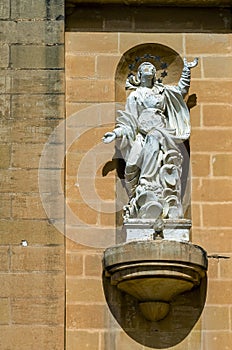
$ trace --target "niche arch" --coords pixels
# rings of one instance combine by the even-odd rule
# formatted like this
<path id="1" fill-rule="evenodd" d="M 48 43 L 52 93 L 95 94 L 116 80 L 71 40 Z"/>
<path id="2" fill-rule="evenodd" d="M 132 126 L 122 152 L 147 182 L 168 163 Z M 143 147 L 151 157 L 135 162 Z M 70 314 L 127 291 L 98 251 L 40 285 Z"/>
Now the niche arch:
<path id="1" fill-rule="evenodd" d="M 157 77 L 162 80 L 164 84 L 168 84 L 173 85 L 177 83 L 180 77 L 183 66 L 183 62 L 181 57 L 176 51 L 169 47 L 158 43 L 147 43 L 143 44 L 140 44 L 133 47 L 126 51 L 121 58 L 116 69 L 115 78 L 115 96 L 117 102 L 125 102 L 127 94 L 125 90 L 125 83 L 128 76 L 131 72 L 135 71 L 138 66 L 144 61 L 148 61 L 155 65 L 157 70 Z M 162 74 L 164 75 L 162 78 Z"/>

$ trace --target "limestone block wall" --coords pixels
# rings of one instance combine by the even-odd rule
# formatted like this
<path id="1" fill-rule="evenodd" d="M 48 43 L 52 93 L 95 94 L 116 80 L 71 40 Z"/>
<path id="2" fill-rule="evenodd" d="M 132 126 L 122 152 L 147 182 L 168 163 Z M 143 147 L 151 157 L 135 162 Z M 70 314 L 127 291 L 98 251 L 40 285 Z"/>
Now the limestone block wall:
<path id="1" fill-rule="evenodd" d="M 200 79 L 194 79 L 192 87 L 197 92 L 198 100 L 198 106 L 195 110 L 199 118 L 194 125 L 191 139 L 192 161 L 192 182 L 193 234 L 193 242 L 201 245 L 209 252 L 209 274 L 207 303 L 201 320 L 202 342 L 203 349 L 213 349 L 217 347 L 230 348 L 231 340 L 231 245 L 231 224 L 230 220 L 231 204 L 231 177 L 230 173 L 231 143 L 231 79 L 232 75 L 231 64 L 231 34 L 212 34 L 202 35 L 191 35 L 189 40 L 186 44 L 186 49 L 190 53 L 199 54 L 201 59 L 201 74 Z M 220 258 L 215 258 L 214 253 L 218 254 Z"/>
<path id="2" fill-rule="evenodd" d="M 99 207 L 94 209 L 90 197 L 87 201 L 80 195 L 81 183 L 78 188 L 76 184 L 80 161 L 88 151 L 100 142 L 101 135 L 107 130 L 111 130 L 111 124 L 107 128 L 100 112 L 97 126 L 91 123 L 93 114 L 85 112 L 88 107 L 98 109 L 99 104 L 111 103 L 117 99 L 115 88 L 115 72 L 120 59 L 127 50 L 144 43 L 159 43 L 170 47 L 189 60 L 199 56 L 199 66 L 192 71 L 192 81 L 190 94 L 197 94 L 197 105 L 191 109 L 192 132 L 191 136 L 192 198 L 192 217 L 193 221 L 192 242 L 200 245 L 209 253 L 209 280 L 207 302 L 201 318 L 187 338 L 172 349 L 177 350 L 213 350 L 220 349 L 229 350 L 232 342 L 231 318 L 232 314 L 231 282 L 232 231 L 231 214 L 231 158 L 232 154 L 231 133 L 231 62 L 232 58 L 231 43 L 231 34 L 226 26 L 220 22 L 222 9 L 211 9 L 218 21 L 213 23 L 199 10 L 199 18 L 194 20 L 193 11 L 197 17 L 197 9 L 185 9 L 187 18 L 180 15 L 162 27 L 163 23 L 152 21 L 152 13 L 157 19 L 156 10 L 145 10 L 146 16 L 140 15 L 144 9 L 139 7 L 136 18 L 131 8 L 124 8 L 109 14 L 81 9 L 68 12 L 65 42 L 66 46 L 66 98 L 67 118 L 73 117 L 76 121 L 75 128 L 83 126 L 84 117 L 87 125 L 91 125 L 91 130 L 81 142 L 76 140 L 68 150 L 66 167 L 67 179 L 67 200 L 75 216 L 82 218 L 83 222 L 75 227 L 75 223 L 70 222 L 70 233 L 67 243 L 66 278 L 67 282 L 66 349 L 127 350 L 143 350 L 147 348 L 128 337 L 112 317 L 104 298 L 101 281 L 101 258 L 104 247 L 108 243 L 103 241 L 100 232 L 107 227 L 115 225 L 113 214 L 110 221 L 103 221 L 104 210 L 101 206 L 102 199 L 111 203 L 115 196 L 114 181 L 115 170 L 101 178 L 103 164 L 95 174 L 95 191 L 100 194 Z M 92 163 L 86 163 L 87 178 L 92 179 Z M 168 10 L 162 9 L 167 18 L 174 18 Z M 99 231 L 99 240 L 93 235 Z M 110 149 L 108 155 L 113 155 L 114 150 Z M 88 192 L 88 183 L 83 190 Z M 85 240 L 81 233 L 85 231 Z M 191 21 L 183 20 L 192 17 Z M 109 234 L 114 235 L 113 229 Z"/>
<path id="3" fill-rule="evenodd" d="M 40 156 L 49 136 L 54 129 L 64 119 L 64 6 L 63 1 L 29 1 L 3 0 L 0 5 L 0 122 L 1 126 L 0 135 L 0 193 L 0 316 L 0 349 L 64 349 L 64 237 L 52 224 L 44 210 L 39 194 L 38 175 Z M 56 164 L 56 152 L 47 164 L 47 171 Z M 65 147 L 62 138 L 54 141 L 54 149 Z M 26 246 L 20 244 L 24 239 Z"/>
<path id="4" fill-rule="evenodd" d="M 0 125 L 0 197 L 0 348 L 4 350 L 14 349 L 27 350 L 65 349 L 70 350 L 146 350 L 145 347 L 130 339 L 111 316 L 103 294 L 101 261 L 103 248 L 115 243 L 116 238 L 115 221 L 115 170 L 112 164 L 104 167 L 114 153 L 114 146 L 101 147 L 101 136 L 113 126 L 116 95 L 115 78 L 116 68 L 123 54 L 134 46 L 151 42 L 166 45 L 189 59 L 199 56 L 199 67 L 194 70 L 190 93 L 197 94 L 197 106 L 191 109 L 192 129 L 191 141 L 193 242 L 202 246 L 209 254 L 209 281 L 207 302 L 201 318 L 187 338 L 173 350 L 229 350 L 232 343 L 231 266 L 232 248 L 231 195 L 232 155 L 231 132 L 231 59 L 231 15 L 228 7 L 217 8 L 218 1 L 205 1 L 206 6 L 211 3 L 212 7 L 150 7 L 141 4 L 106 6 L 81 3 L 76 6 L 74 1 L 66 1 L 66 20 L 65 55 L 66 80 L 64 76 L 64 0 L 4 0 L 0 5 Z M 53 187 L 58 177 L 67 200 L 65 207 L 60 189 L 56 192 Z M 41 169 L 41 156 L 47 144 L 49 151 Z M 65 79 L 66 83 L 66 121 L 64 115 Z M 68 152 L 64 158 L 65 142 Z M 43 180 L 40 188 L 41 174 Z"/>

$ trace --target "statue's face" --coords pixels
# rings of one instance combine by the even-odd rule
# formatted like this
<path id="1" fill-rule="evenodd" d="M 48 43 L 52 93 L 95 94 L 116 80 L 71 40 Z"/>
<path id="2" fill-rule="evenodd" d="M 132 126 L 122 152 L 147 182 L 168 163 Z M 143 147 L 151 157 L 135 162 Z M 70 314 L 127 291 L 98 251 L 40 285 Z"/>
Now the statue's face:
<path id="1" fill-rule="evenodd" d="M 142 78 L 144 76 L 151 76 L 149 77 L 155 78 L 156 72 L 156 68 L 150 63 L 143 63 L 139 68 L 140 77 Z"/>

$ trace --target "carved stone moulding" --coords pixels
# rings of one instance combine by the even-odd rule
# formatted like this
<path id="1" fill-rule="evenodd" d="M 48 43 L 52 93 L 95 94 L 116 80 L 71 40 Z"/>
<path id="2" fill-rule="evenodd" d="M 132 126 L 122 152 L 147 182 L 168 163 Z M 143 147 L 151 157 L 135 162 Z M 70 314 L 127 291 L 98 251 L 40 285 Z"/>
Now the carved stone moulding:
<path id="1" fill-rule="evenodd" d="M 207 266 L 207 261 L 206 252 L 201 248 L 195 245 L 185 242 L 181 242 L 164 240 L 155 240 L 153 241 L 134 241 L 108 248 L 105 252 L 103 264 L 106 278 L 109 278 L 111 285 L 137 299 L 140 311 L 146 320 L 156 322 L 165 318 L 169 313 L 171 304 L 178 296 L 191 290 L 198 287 L 206 274 Z"/>
<path id="2" fill-rule="evenodd" d="M 127 243 L 134 240 L 152 240 L 156 238 L 160 235 L 167 240 L 184 241 L 189 242 L 190 238 L 191 220 L 187 219 L 176 219 L 178 220 L 164 219 L 159 221 L 152 219 L 139 219 L 137 218 L 133 219 L 129 219 L 124 220 L 123 231 L 124 229 L 124 238 Z"/>
<path id="3" fill-rule="evenodd" d="M 205 7 L 224 6 L 228 6 L 228 8 L 231 4 L 230 0 L 164 0 L 111 0 L 74 0 L 70 1 L 70 0 L 66 2 L 69 3 L 74 3 L 78 4 L 79 3 L 104 4 L 108 5 L 110 4 L 141 5 L 163 6 L 196 6 Z"/>

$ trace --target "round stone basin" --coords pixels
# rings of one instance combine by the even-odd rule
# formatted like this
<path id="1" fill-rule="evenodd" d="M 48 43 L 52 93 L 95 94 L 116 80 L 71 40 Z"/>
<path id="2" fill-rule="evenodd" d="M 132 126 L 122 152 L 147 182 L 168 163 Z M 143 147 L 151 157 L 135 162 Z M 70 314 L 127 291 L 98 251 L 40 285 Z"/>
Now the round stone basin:
<path id="1" fill-rule="evenodd" d="M 149 241 L 135 241 L 122 244 L 106 249 L 103 262 L 105 273 L 110 279 L 112 285 L 116 286 L 120 290 L 134 297 L 139 301 L 140 309 L 145 318 L 151 321 L 158 321 L 166 317 L 169 311 L 169 303 L 179 295 L 188 291 L 198 286 L 207 269 L 207 260 L 206 253 L 202 248 L 187 242 L 182 242 L 162 240 L 151 240 Z"/>

